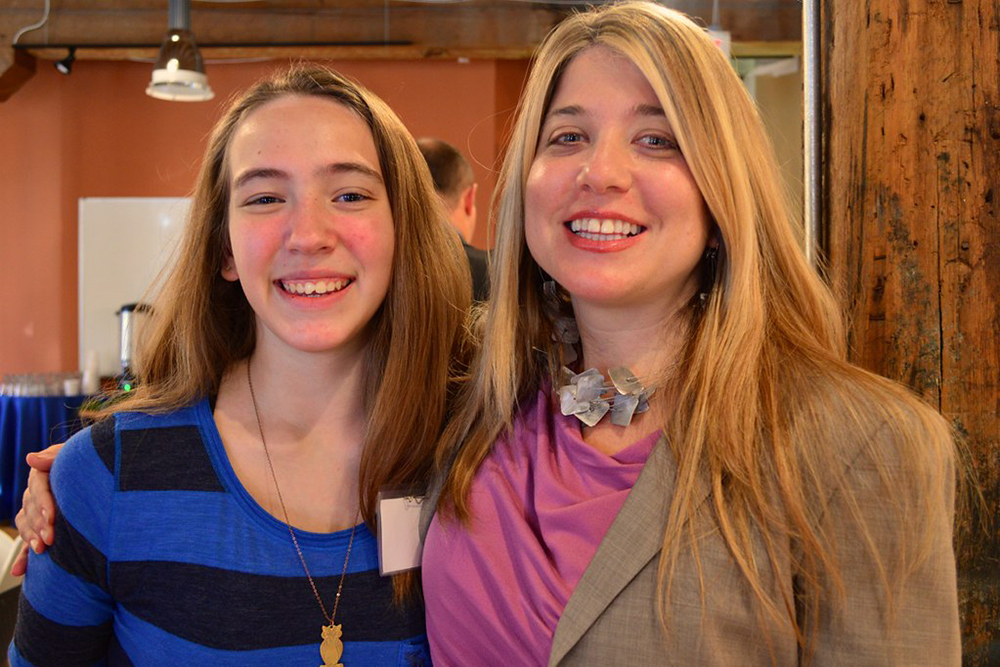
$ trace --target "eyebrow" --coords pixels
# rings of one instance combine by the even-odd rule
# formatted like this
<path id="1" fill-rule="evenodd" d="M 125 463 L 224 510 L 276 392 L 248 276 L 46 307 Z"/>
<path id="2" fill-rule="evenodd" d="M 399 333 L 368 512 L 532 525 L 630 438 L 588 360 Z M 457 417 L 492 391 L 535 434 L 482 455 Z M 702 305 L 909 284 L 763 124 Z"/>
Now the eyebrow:
<path id="1" fill-rule="evenodd" d="M 357 173 L 375 180 L 382 184 L 383 180 L 382 175 L 377 171 L 361 163 L 353 162 L 339 162 L 326 165 L 316 171 L 329 174 L 350 173 Z M 235 180 L 233 186 L 234 190 L 241 188 L 249 182 L 256 179 L 269 179 L 288 180 L 290 176 L 289 172 L 279 169 L 266 167 L 249 169 L 238 176 Z"/>
<path id="2" fill-rule="evenodd" d="M 657 117 L 665 117 L 665 112 L 660 106 L 641 103 L 632 108 L 631 113 L 636 116 Z M 585 109 L 579 105 L 569 105 L 567 106 L 553 109 L 546 115 L 546 119 L 556 116 L 577 116 L 586 114 Z"/>
<path id="3" fill-rule="evenodd" d="M 329 164 L 319 170 L 324 171 L 330 174 L 347 173 L 357 173 L 366 176 L 375 180 L 382 184 L 383 180 L 382 176 L 380 172 L 364 164 L 356 162 L 340 162 Z"/>

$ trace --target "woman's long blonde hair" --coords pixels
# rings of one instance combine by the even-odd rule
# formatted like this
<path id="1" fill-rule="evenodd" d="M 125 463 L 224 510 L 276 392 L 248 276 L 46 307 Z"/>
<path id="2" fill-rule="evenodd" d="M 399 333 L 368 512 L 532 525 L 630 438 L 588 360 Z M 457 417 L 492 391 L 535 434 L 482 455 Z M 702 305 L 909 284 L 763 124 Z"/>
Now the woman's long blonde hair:
<path id="1" fill-rule="evenodd" d="M 872 444 L 858 453 L 876 463 L 888 491 L 906 488 L 913 503 L 899 501 L 900 531 L 906 530 L 907 558 L 912 566 L 928 550 L 932 537 L 918 518 L 924 509 L 948 501 L 949 490 L 933 482 L 952 462 L 952 445 L 945 421 L 902 388 L 847 363 L 842 318 L 833 296 L 804 258 L 799 231 L 781 182 L 776 160 L 757 111 L 728 60 L 701 29 L 682 14 L 648 2 L 628 2 L 579 13 L 555 27 L 537 55 L 523 98 L 495 197 L 497 238 L 492 260 L 490 307 L 481 322 L 483 341 L 466 394 L 468 400 L 448 431 L 438 461 L 455 457 L 442 494 L 441 511 L 469 519 L 469 489 L 476 472 L 498 437 L 510 432 L 518 402 L 556 381 L 553 361 L 559 357 L 543 302 L 541 271 L 529 253 L 524 240 L 524 190 L 545 115 L 561 73 L 576 54 L 593 45 L 604 45 L 624 55 L 643 73 L 657 95 L 718 230 L 722 246 L 717 280 L 703 309 L 692 309 L 690 335 L 672 385 L 677 404 L 664 430 L 677 464 L 676 494 L 670 499 L 659 570 L 661 621 L 668 627 L 668 601 L 679 553 L 695 539 L 696 489 L 708 479 L 712 519 L 768 622 L 790 623 L 805 649 L 818 616 L 820 598 L 843 596 L 832 540 L 820 523 L 823 512 L 833 493 L 846 494 L 849 508 L 852 490 L 845 482 L 838 437 L 873 441 L 877 429 L 897 446 L 891 453 Z M 785 580 L 776 599 L 765 586 L 790 541 L 796 545 L 796 573 L 812 594 L 800 597 Z M 880 553 L 873 545 L 870 551 L 890 598 L 900 583 L 887 574 L 899 554 Z M 754 534 L 763 538 L 771 566 L 753 558 Z M 874 545 L 863 515 L 854 511 L 860 535 Z"/>
<path id="2" fill-rule="evenodd" d="M 323 67 L 298 65 L 258 82 L 233 101 L 212 132 L 193 194 L 190 216 L 174 264 L 165 277 L 136 356 L 137 388 L 97 416 L 125 410 L 169 411 L 218 392 L 223 373 L 251 354 L 255 345 L 255 318 L 239 284 L 225 280 L 220 273 L 230 248 L 227 213 L 231 190 L 227 156 L 232 137 L 244 118 L 265 103 L 289 95 L 325 97 L 343 105 L 363 119 L 372 132 L 392 213 L 395 241 L 392 275 L 386 298 L 367 329 L 369 338 L 364 389 L 368 420 L 360 466 L 360 509 L 365 521 L 374 526 L 376 496 L 382 487 L 407 488 L 425 485 L 432 466 L 434 445 L 448 416 L 454 366 L 465 348 L 463 323 L 471 300 L 470 274 L 456 234 L 447 225 L 426 164 L 411 135 L 390 108 L 367 89 Z"/>

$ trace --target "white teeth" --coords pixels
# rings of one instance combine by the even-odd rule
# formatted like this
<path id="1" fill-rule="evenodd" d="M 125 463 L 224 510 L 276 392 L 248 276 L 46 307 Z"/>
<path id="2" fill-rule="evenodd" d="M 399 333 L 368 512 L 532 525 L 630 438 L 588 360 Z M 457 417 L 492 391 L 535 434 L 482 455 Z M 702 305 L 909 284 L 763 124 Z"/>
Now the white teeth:
<path id="1" fill-rule="evenodd" d="M 594 240 L 617 240 L 638 234 L 641 229 L 639 225 L 620 220 L 588 218 L 573 219 L 570 223 L 571 231 L 582 237 Z"/>
<path id="2" fill-rule="evenodd" d="M 301 295 L 321 295 L 342 290 L 350 281 L 341 279 L 340 280 L 320 281 L 281 281 L 282 288 L 288 292 Z"/>
<path id="3" fill-rule="evenodd" d="M 616 234 L 593 234 L 586 232 L 579 232 L 578 236 L 591 240 L 598 241 L 607 241 L 622 240 L 628 238 L 626 235 Z"/>

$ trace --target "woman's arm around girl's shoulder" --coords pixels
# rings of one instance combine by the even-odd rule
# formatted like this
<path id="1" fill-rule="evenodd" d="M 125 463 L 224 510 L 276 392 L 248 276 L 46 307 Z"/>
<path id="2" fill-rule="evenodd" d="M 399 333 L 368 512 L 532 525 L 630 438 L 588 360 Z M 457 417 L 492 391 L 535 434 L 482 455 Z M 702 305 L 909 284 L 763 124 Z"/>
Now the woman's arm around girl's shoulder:
<path id="1" fill-rule="evenodd" d="M 111 620 L 113 606 L 109 590 L 107 548 L 115 485 L 115 418 L 107 418 L 77 434 L 64 447 L 52 470 L 51 484 L 59 509 L 55 523 L 56 538 L 52 546 L 40 555 L 31 554 L 29 568 L 24 580 L 14 638 L 9 651 L 11 665 L 91 664 L 103 660 L 107 654 L 112 633 Z"/>

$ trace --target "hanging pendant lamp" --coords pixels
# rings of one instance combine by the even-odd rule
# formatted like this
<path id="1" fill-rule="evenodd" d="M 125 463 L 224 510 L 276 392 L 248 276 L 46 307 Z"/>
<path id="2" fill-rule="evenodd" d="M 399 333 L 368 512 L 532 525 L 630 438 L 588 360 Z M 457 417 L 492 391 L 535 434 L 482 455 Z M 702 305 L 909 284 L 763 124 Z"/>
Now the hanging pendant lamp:
<path id="1" fill-rule="evenodd" d="M 189 0 L 169 0 L 169 29 L 163 41 L 150 83 L 145 92 L 153 98 L 174 101 L 205 101 L 213 98 L 214 94 L 208 84 L 204 69 L 204 64 L 190 29 L 190 7 Z"/>

